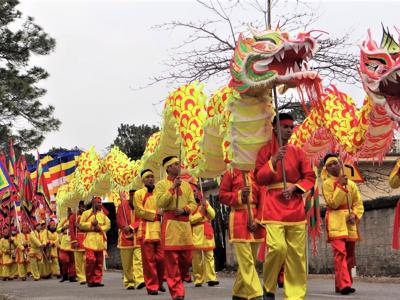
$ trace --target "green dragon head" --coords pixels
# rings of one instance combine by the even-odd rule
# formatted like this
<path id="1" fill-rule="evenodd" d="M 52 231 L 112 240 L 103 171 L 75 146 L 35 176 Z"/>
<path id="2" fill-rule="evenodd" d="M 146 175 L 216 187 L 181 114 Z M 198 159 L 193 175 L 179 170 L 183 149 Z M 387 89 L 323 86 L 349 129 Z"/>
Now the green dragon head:
<path id="1" fill-rule="evenodd" d="M 400 122 L 400 50 L 399 43 L 395 41 L 393 37 L 388 31 L 383 28 L 383 35 L 380 47 L 372 39 L 370 30 L 368 33 L 368 39 L 360 44 L 360 75 L 364 88 L 368 95 L 375 103 L 384 105 L 389 116 L 396 121 Z"/>
<path id="2" fill-rule="evenodd" d="M 273 31 L 269 30 L 261 32 L 251 29 L 252 34 L 252 38 L 245 38 L 241 33 L 235 49 L 230 68 L 232 77 L 230 85 L 240 93 L 244 93 L 251 88 L 258 87 L 270 88 L 277 85 L 284 84 L 288 86 L 298 86 L 304 83 L 319 79 L 319 74 L 315 71 L 308 70 L 307 61 L 311 59 L 317 50 L 317 45 L 316 38 L 311 37 L 310 32 L 306 33 L 299 33 L 296 38 L 290 38 L 288 33 L 279 31 Z"/>

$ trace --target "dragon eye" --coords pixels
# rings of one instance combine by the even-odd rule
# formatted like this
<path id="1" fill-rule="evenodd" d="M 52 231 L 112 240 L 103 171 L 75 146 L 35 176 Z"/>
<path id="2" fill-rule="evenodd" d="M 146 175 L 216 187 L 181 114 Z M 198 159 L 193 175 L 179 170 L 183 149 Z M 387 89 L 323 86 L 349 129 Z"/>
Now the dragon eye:
<path id="1" fill-rule="evenodd" d="M 368 69 L 372 71 L 376 71 L 377 67 L 378 69 L 379 64 L 371 62 L 369 62 L 365 64 Z"/>

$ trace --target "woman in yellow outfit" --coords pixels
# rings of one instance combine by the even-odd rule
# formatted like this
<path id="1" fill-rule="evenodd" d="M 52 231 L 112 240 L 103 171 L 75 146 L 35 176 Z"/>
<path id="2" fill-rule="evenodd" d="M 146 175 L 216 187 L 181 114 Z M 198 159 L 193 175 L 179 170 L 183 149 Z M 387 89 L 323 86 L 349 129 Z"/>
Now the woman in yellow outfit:
<path id="1" fill-rule="evenodd" d="M 211 222 L 215 217 L 215 211 L 209 203 L 203 197 L 197 185 L 193 183 L 191 183 L 197 205 L 196 209 L 191 214 L 189 217 L 192 227 L 192 232 L 194 248 L 192 252 L 192 267 L 195 287 L 200 287 L 205 281 L 210 286 L 218 285 L 219 283 L 216 276 L 213 250 L 215 247 L 214 234 Z"/>
<path id="2" fill-rule="evenodd" d="M 359 190 L 356 184 L 345 176 L 342 171 L 342 164 L 336 155 L 328 154 L 324 159 L 324 168 L 328 174 L 328 178 L 323 181 L 323 192 L 327 207 L 326 218 L 326 225 L 328 240 L 332 248 L 334 258 L 335 280 L 335 291 L 344 295 L 356 292 L 352 285 L 353 281 L 351 275 L 351 270 L 355 265 L 355 242 L 360 239 L 358 232 L 358 224 L 363 214 L 364 209 Z"/>
<path id="3" fill-rule="evenodd" d="M 50 219 L 47 231 L 47 241 L 48 239 L 47 246 L 48 252 L 49 262 L 48 262 L 50 270 L 50 276 L 56 276 L 58 279 L 60 276 L 60 270 L 58 258 L 58 253 L 59 241 L 58 234 L 56 231 L 57 227 L 56 223 L 54 219 Z"/>
<path id="4" fill-rule="evenodd" d="M 3 230 L 3 239 L 1 240 L 0 247 L 3 254 L 2 256 L 3 270 L 3 281 L 8 280 L 13 280 L 14 276 L 12 269 L 14 261 L 14 257 L 16 249 L 16 246 L 13 239 L 12 239 L 9 228 L 5 227 Z"/>
<path id="5" fill-rule="evenodd" d="M 28 224 L 24 222 L 23 224 L 22 222 L 22 232 L 17 235 L 16 240 L 17 246 L 16 261 L 18 265 L 18 272 L 19 278 L 23 281 L 25 281 L 27 276 L 28 269 L 29 263 L 28 250 L 29 252 L 29 239 L 30 229 Z"/>

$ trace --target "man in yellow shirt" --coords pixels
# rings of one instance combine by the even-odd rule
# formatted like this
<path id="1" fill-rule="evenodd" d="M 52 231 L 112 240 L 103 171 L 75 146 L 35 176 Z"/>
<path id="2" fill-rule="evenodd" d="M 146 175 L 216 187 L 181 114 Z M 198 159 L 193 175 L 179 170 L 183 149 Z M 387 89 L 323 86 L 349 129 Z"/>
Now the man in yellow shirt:
<path id="1" fill-rule="evenodd" d="M 2 260 L 3 266 L 3 281 L 9 280 L 13 280 L 14 278 L 13 271 L 14 255 L 15 257 L 16 246 L 11 236 L 10 227 L 6 226 L 3 230 L 3 238 L 0 242 L 0 247 L 3 255 L 2 256 L 3 262 Z"/>
<path id="2" fill-rule="evenodd" d="M 60 270 L 58 258 L 58 252 L 59 242 L 58 233 L 56 232 L 57 228 L 57 224 L 55 220 L 54 219 L 50 219 L 47 230 L 47 255 L 49 259 L 49 265 L 48 265 L 50 276 L 56 276 L 58 279 L 60 276 Z"/>
<path id="3" fill-rule="evenodd" d="M 62 278 L 59 282 L 64 282 L 69 280 L 71 282 L 77 282 L 76 277 L 75 261 L 74 256 L 74 252 L 71 243 L 71 238 L 69 232 L 69 218 L 72 213 L 71 208 L 67 208 L 67 218 L 62 218 L 58 224 L 57 228 L 57 232 L 59 235 L 59 258 L 61 269 Z"/>
<path id="4" fill-rule="evenodd" d="M 118 247 L 120 250 L 121 262 L 123 269 L 123 283 L 125 288 L 130 289 L 142 289 L 145 285 L 143 274 L 142 256 L 140 246 L 140 242 L 138 238 L 138 230 L 140 221 L 139 217 L 135 215 L 133 200 L 134 198 L 135 190 L 131 190 L 129 193 L 129 200 L 122 200 L 118 208 L 116 216 L 117 225 L 119 229 L 118 242 Z"/>
<path id="5" fill-rule="evenodd" d="M 358 225 L 364 211 L 363 204 L 359 190 L 356 184 L 345 175 L 343 173 L 342 163 L 335 154 L 327 154 L 324 159 L 324 167 L 329 176 L 323 181 L 323 193 L 327 207 L 326 218 L 326 228 L 328 237 L 328 241 L 331 245 L 334 257 L 335 283 L 336 292 L 339 292 L 344 295 L 356 292 L 352 285 L 353 281 L 351 275 L 351 270 L 355 265 L 355 242 L 360 239 L 358 232 Z"/>
<path id="6" fill-rule="evenodd" d="M 43 264 L 44 254 L 44 249 L 47 243 L 44 236 L 40 234 L 42 224 L 38 221 L 35 225 L 35 229 L 30 232 L 29 239 L 30 248 L 29 251 L 29 260 L 31 272 L 34 279 L 36 281 L 40 280 L 41 277 L 40 270 L 44 268 Z"/>
<path id="7" fill-rule="evenodd" d="M 214 234 L 211 222 L 215 217 L 215 211 L 202 194 L 198 187 L 195 183 L 190 183 L 193 190 L 195 199 L 197 204 L 196 208 L 189 217 L 192 227 L 192 232 L 194 247 L 192 254 L 192 267 L 195 287 L 200 287 L 205 281 L 210 286 L 218 285 L 219 283 L 216 276 L 213 250 L 215 247 Z"/>
<path id="8" fill-rule="evenodd" d="M 80 227 L 86 234 L 83 244 L 85 249 L 86 265 L 86 276 L 88 287 L 100 287 L 105 285 L 102 282 L 104 255 L 104 250 L 106 250 L 107 242 L 106 232 L 110 229 L 110 220 L 104 213 L 102 210 L 102 201 L 100 197 L 93 197 L 92 202 L 92 208 L 83 212 L 80 221 Z"/>
<path id="9" fill-rule="evenodd" d="M 28 252 L 29 250 L 29 235 L 31 230 L 30 229 L 28 223 L 24 222 L 20 222 L 22 227 L 21 233 L 18 234 L 16 238 L 17 247 L 16 257 L 16 261 L 18 265 L 18 271 L 19 277 L 22 281 L 26 280 L 29 262 Z"/>
<path id="10" fill-rule="evenodd" d="M 157 295 L 159 291 L 164 292 L 166 291 L 163 285 L 164 271 L 164 252 L 161 245 L 161 226 L 160 219 L 163 213 L 162 209 L 158 209 L 153 195 L 154 185 L 154 175 L 151 169 L 146 169 L 141 172 L 142 181 L 145 187 L 135 192 L 134 203 L 136 215 L 140 217 L 139 233 L 141 237 L 141 248 L 144 276 L 147 292 L 151 295 Z"/>
<path id="11" fill-rule="evenodd" d="M 158 208 L 164 210 L 162 225 L 162 234 L 161 238 L 164 252 L 167 282 L 172 299 L 176 300 L 180 300 L 184 299 L 185 293 L 182 276 L 188 273 L 191 264 L 193 244 L 191 228 L 189 217 L 190 213 L 196 209 L 196 203 L 194 199 L 193 191 L 188 183 L 181 180 L 180 175 L 180 162 L 176 156 L 169 156 L 164 159 L 162 164 L 166 171 L 168 176 L 156 184 L 154 192 L 155 197 Z"/>
<path id="12" fill-rule="evenodd" d="M 83 244 L 85 233 L 79 228 L 79 224 L 82 213 L 84 212 L 86 208 L 84 203 L 85 202 L 81 200 L 78 205 L 78 213 L 72 213 L 69 218 L 69 233 L 71 240 L 71 244 L 74 251 L 75 270 L 76 270 L 77 277 L 81 285 L 86 284 L 85 261 L 84 257 L 85 251 Z"/>

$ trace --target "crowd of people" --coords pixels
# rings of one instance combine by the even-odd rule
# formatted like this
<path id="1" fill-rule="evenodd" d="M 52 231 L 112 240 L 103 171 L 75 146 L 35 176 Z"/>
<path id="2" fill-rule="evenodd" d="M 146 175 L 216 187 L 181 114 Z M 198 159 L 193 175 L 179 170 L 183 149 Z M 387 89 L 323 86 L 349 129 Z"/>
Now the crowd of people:
<path id="1" fill-rule="evenodd" d="M 233 245 L 238 266 L 232 292 L 232 300 L 250 299 L 257 300 L 275 299 L 276 287 L 284 287 L 284 299 L 305 299 L 307 287 L 306 256 L 306 217 L 304 207 L 304 194 L 314 187 L 316 178 L 314 170 L 302 150 L 288 143 L 293 130 L 293 118 L 287 114 L 279 114 L 280 118 L 273 121 L 274 133 L 272 139 L 260 149 L 255 164 L 255 169 L 249 172 L 233 168 L 224 173 L 220 184 L 219 201 L 230 207 L 229 224 L 229 240 Z M 116 223 L 118 227 L 118 243 L 123 271 L 123 286 L 127 289 L 146 289 L 149 296 L 166 292 L 165 281 L 173 300 L 185 299 L 185 282 L 191 282 L 196 288 L 206 284 L 211 287 L 219 284 L 215 269 L 213 251 L 215 247 L 213 229 L 211 223 L 215 216 L 215 210 L 204 197 L 197 182 L 184 181 L 180 175 L 180 162 L 177 156 L 167 156 L 161 162 L 168 176 L 155 183 L 153 170 L 147 169 L 140 173 L 144 188 L 137 190 L 130 190 L 128 199 L 122 199 L 116 214 Z M 30 273 L 34 281 L 55 276 L 61 278 L 60 282 L 78 282 L 89 287 L 101 287 L 107 243 L 106 233 L 110 228 L 110 221 L 103 209 L 100 197 L 93 197 L 91 209 L 87 209 L 81 200 L 77 211 L 68 210 L 67 217 L 59 220 L 57 225 L 54 219 L 31 222 L 22 222 L 19 230 L 14 226 L 2 228 L 0 246 L 1 277 L 5 281 L 18 277 L 24 281 Z M 342 162 L 336 154 L 329 154 L 324 157 L 321 177 L 323 181 L 322 189 L 327 208 L 326 217 L 327 238 L 333 252 L 335 276 L 335 291 L 344 295 L 354 293 L 351 270 L 355 265 L 355 242 L 360 239 L 358 226 L 364 210 L 359 190 L 356 184 L 344 175 Z M 264 260 L 261 281 L 256 268 L 256 255 Z M 390 177 L 392 187 L 400 185 L 398 168 Z M 281 132 L 281 143 L 277 135 L 278 126 Z"/>

